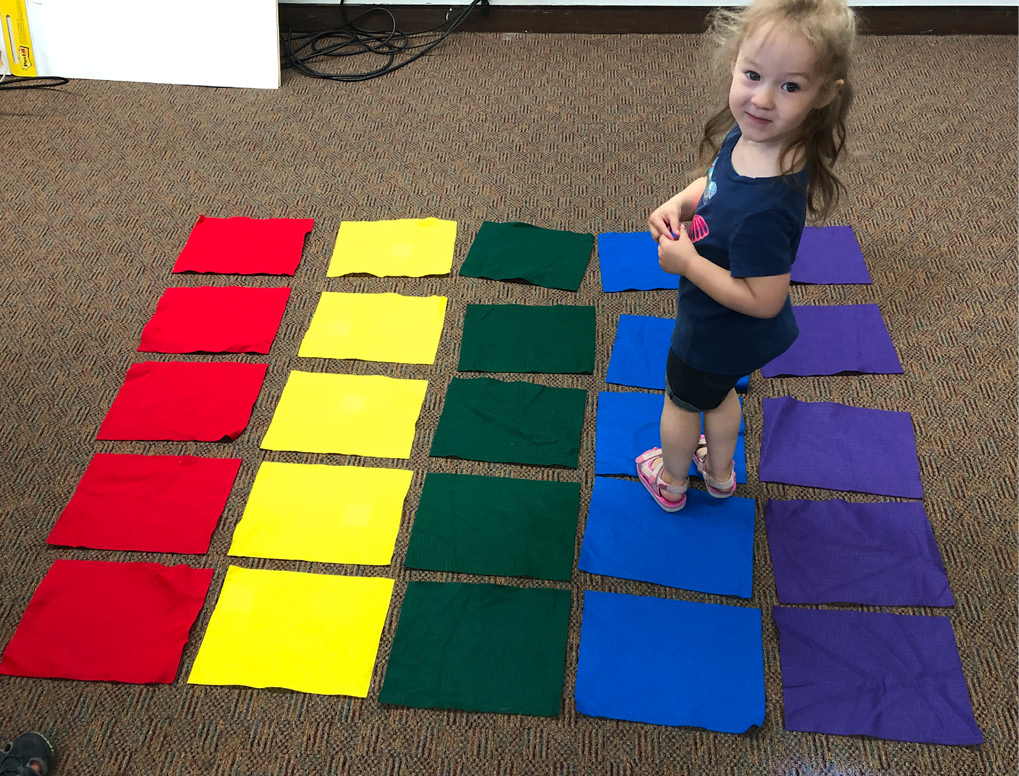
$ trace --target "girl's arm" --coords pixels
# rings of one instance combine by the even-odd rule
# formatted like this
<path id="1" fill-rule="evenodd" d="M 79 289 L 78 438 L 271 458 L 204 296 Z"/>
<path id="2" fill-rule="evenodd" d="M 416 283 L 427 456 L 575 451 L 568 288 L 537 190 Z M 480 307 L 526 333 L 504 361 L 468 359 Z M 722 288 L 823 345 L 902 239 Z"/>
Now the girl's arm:
<path id="1" fill-rule="evenodd" d="M 679 235 L 681 223 L 691 219 L 704 191 L 707 181 L 706 176 L 693 181 L 690 185 L 652 212 L 648 221 L 653 239 L 657 242 L 664 235 L 671 240 L 676 239 L 673 235 Z"/>
<path id="2" fill-rule="evenodd" d="M 682 275 L 720 304 L 741 313 L 758 318 L 772 318 L 780 312 L 789 294 L 790 274 L 742 278 L 733 277 L 730 272 L 701 256 L 696 250 L 683 227 L 678 239 L 659 238 L 659 263 L 666 272 Z"/>

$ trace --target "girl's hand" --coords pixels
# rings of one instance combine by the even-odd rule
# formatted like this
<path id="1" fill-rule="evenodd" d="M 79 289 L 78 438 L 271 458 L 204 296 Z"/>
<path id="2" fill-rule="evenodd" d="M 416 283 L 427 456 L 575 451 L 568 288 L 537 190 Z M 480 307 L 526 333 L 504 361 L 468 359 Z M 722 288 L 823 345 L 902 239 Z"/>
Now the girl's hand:
<path id="1" fill-rule="evenodd" d="M 663 236 L 673 241 L 679 233 L 683 215 L 681 205 L 673 198 L 652 212 L 648 220 L 652 237 L 658 243 Z"/>
<path id="2" fill-rule="evenodd" d="M 652 237 L 657 243 L 664 236 L 670 240 L 675 240 L 679 238 L 682 223 L 689 220 L 693 216 L 695 209 L 703 194 L 707 181 L 706 177 L 701 177 L 694 181 L 683 190 L 671 198 L 651 213 L 648 220 Z"/>
<path id="3" fill-rule="evenodd" d="M 658 239 L 659 249 L 658 248 L 659 263 L 664 271 L 671 274 L 686 275 L 692 262 L 700 258 L 687 233 L 685 226 L 680 225 L 677 237 L 673 238 L 669 236 L 663 235 Z"/>

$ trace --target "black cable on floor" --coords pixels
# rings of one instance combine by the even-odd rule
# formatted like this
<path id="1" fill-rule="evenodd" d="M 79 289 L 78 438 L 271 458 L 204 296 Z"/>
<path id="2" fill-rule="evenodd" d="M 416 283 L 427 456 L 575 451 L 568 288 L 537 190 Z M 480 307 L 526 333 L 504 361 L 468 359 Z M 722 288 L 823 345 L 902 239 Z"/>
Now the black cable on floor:
<path id="1" fill-rule="evenodd" d="M 408 33 L 399 30 L 396 19 L 390 11 L 381 7 L 370 7 L 352 20 L 348 19 L 344 1 L 340 1 L 340 9 L 344 23 L 341 28 L 317 33 L 296 33 L 288 29 L 281 39 L 282 68 L 292 68 L 309 77 L 345 82 L 359 82 L 382 76 L 404 67 L 431 51 L 460 26 L 479 5 L 483 14 L 488 14 L 488 0 L 473 0 L 455 17 L 430 28 Z M 379 66 L 366 71 L 339 73 L 319 69 L 311 64 L 323 58 L 339 59 L 367 55 L 385 59 Z M 366 17 L 380 14 L 388 18 L 387 28 L 371 30 L 359 25 Z"/>
<path id="2" fill-rule="evenodd" d="M 43 88 L 61 86 L 69 83 L 69 79 L 57 77 L 6 77 L 0 80 L 0 90 L 5 89 L 20 89 Z"/>

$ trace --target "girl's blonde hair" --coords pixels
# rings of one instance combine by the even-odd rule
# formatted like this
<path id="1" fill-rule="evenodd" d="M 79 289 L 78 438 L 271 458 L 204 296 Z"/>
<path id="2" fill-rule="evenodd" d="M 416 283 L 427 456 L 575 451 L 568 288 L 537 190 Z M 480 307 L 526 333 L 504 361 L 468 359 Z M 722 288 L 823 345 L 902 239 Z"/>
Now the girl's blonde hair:
<path id="1" fill-rule="evenodd" d="M 769 23 L 801 36 L 811 44 L 815 53 L 817 73 L 826 88 L 834 88 L 835 82 L 841 79 L 844 83 L 827 106 L 810 112 L 795 136 L 782 151 L 780 161 L 783 175 L 791 173 L 797 149 L 802 148 L 809 173 L 807 193 L 808 208 L 814 216 L 824 219 L 835 205 L 844 186 L 833 171 L 834 163 L 844 148 L 846 136 L 846 119 L 854 94 L 850 73 L 852 49 L 856 33 L 856 16 L 843 0 L 756 0 L 746 7 L 731 9 L 717 8 L 710 14 L 708 34 L 718 41 L 713 65 L 727 96 L 733 67 L 742 43 L 762 25 Z M 718 153 L 722 139 L 736 122 L 727 104 L 707 121 L 700 147 L 701 157 L 707 167 Z"/>

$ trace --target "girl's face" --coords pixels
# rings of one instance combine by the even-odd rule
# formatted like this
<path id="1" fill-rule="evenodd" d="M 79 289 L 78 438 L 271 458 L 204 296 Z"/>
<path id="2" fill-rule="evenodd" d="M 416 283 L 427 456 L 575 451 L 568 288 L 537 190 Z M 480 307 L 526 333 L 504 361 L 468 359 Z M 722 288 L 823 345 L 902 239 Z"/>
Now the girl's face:
<path id="1" fill-rule="evenodd" d="M 729 106 L 739 126 L 744 140 L 778 151 L 791 139 L 810 112 L 828 104 L 842 83 L 824 84 L 816 71 L 814 51 L 810 43 L 803 37 L 770 23 L 764 23 L 743 41 L 733 67 L 733 76 L 729 96 Z"/>

